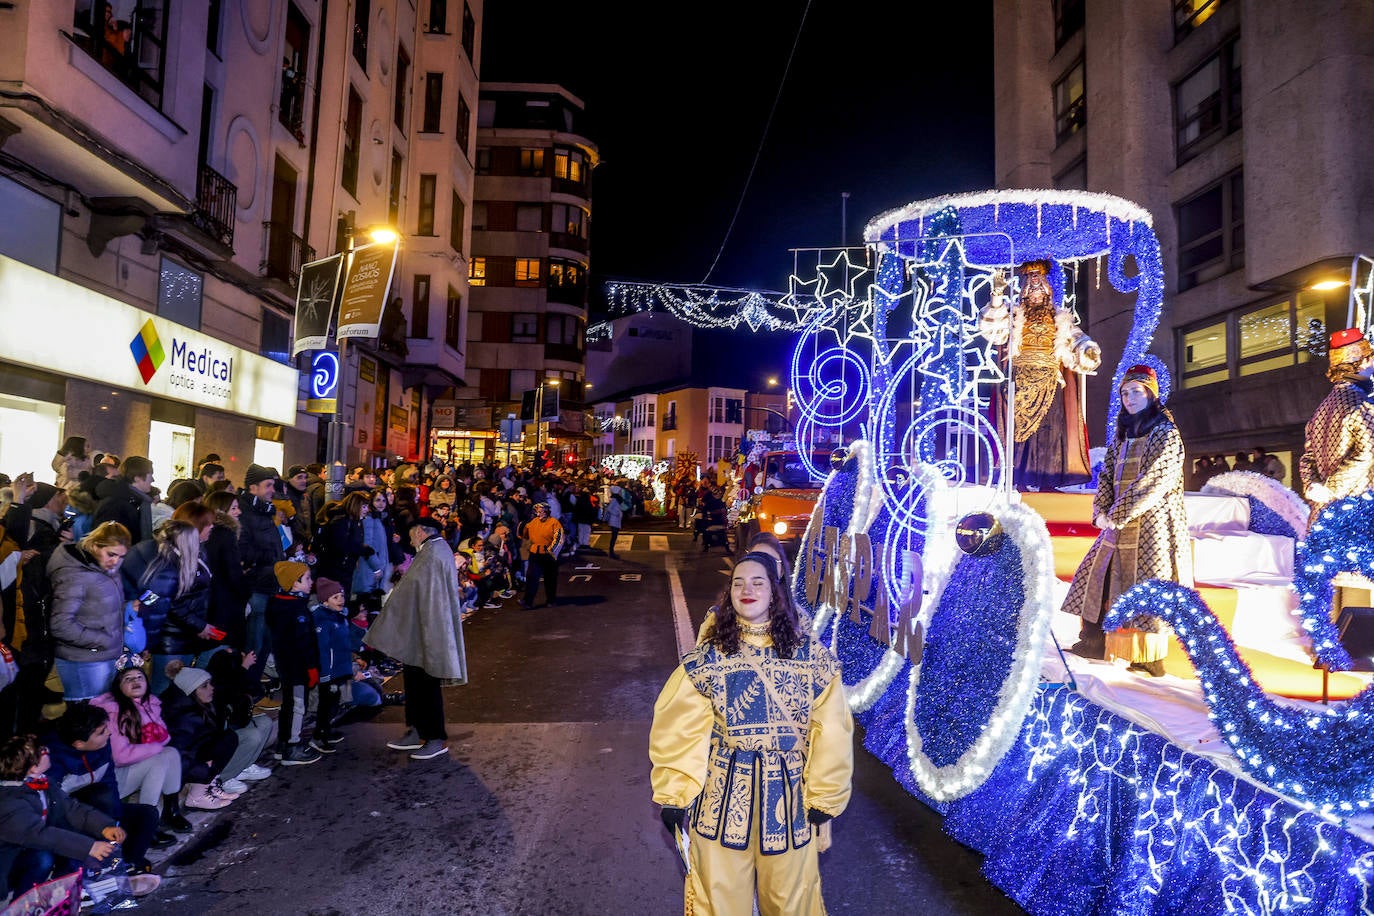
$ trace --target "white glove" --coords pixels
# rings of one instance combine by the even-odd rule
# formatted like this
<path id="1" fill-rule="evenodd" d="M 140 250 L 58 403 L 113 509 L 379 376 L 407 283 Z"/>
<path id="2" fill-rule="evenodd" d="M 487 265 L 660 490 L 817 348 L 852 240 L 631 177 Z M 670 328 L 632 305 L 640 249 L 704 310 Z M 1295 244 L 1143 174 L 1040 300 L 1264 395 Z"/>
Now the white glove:
<path id="1" fill-rule="evenodd" d="M 1110 530 L 1115 527 L 1104 513 L 1099 513 L 1094 520 L 1094 525 L 1101 530 Z"/>

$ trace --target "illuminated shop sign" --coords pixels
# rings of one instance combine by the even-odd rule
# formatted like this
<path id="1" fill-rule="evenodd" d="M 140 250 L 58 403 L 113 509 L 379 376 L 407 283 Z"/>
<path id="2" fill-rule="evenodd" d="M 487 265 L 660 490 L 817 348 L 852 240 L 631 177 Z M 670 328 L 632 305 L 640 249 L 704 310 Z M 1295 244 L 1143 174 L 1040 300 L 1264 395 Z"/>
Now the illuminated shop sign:
<path id="1" fill-rule="evenodd" d="M 33 320 L 9 323 L 8 333 L 0 335 L 0 360 L 250 417 L 274 424 L 295 425 L 296 419 L 298 372 L 291 368 L 9 258 L 0 256 L 0 308 L 8 314 L 22 308 Z"/>

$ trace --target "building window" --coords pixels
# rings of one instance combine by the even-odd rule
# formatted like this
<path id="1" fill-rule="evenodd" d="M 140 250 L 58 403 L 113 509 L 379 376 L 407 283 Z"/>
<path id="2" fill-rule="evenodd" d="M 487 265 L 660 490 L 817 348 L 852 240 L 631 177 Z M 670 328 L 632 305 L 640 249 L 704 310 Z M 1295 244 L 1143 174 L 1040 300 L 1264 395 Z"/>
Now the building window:
<path id="1" fill-rule="evenodd" d="M 1320 291 L 1304 290 L 1294 298 L 1247 305 L 1210 320 L 1207 325 L 1179 331 L 1180 361 L 1180 389 L 1190 389 L 1232 379 L 1290 367 L 1324 357 L 1329 328 L 1344 323 L 1346 304 L 1344 294 L 1328 297 Z"/>
<path id="2" fill-rule="evenodd" d="M 1053 91 L 1056 133 L 1056 142 L 1060 143 L 1086 126 L 1085 70 L 1084 62 L 1081 58 L 1054 84 Z"/>
<path id="3" fill-rule="evenodd" d="M 476 174 L 481 175 L 491 174 L 492 166 L 491 148 L 479 148 L 476 152 L 476 156 L 474 166 Z"/>
<path id="4" fill-rule="evenodd" d="M 278 103 L 278 120 L 300 141 L 304 141 L 305 81 L 304 67 L 308 54 L 310 25 L 294 4 L 288 4 L 284 40 L 281 88 Z"/>
<path id="5" fill-rule="evenodd" d="M 545 150 L 541 148 L 521 148 L 519 158 L 518 174 L 529 176 L 542 176 L 545 172 Z"/>
<path id="6" fill-rule="evenodd" d="M 575 184 L 581 184 L 584 180 L 586 173 L 586 155 L 581 149 L 557 147 L 554 151 L 554 177 L 563 181 Z"/>
<path id="7" fill-rule="evenodd" d="M 464 3 L 462 22 L 461 42 L 469 62 L 474 62 L 475 46 L 475 20 L 468 4 Z"/>
<path id="8" fill-rule="evenodd" d="M 552 230 L 557 233 L 564 233 L 579 238 L 585 238 L 585 231 L 587 219 L 587 213 L 579 206 L 566 204 L 552 204 Z"/>
<path id="9" fill-rule="evenodd" d="M 419 194 L 419 201 L 417 217 L 417 235 L 431 237 L 435 236 L 435 210 L 437 175 L 420 175 Z"/>
<path id="10" fill-rule="evenodd" d="M 474 232 L 487 229 L 487 205 L 485 201 L 473 201 L 472 208 L 471 227 Z"/>
<path id="11" fill-rule="evenodd" d="M 455 289 L 450 286 L 447 293 L 446 308 L 445 344 L 458 351 L 462 339 L 461 316 L 461 297 Z"/>
<path id="12" fill-rule="evenodd" d="M 546 317 L 546 343 L 574 346 L 578 343 L 578 331 L 579 321 L 575 316 L 553 314 Z"/>
<path id="13" fill-rule="evenodd" d="M 164 87 L 168 1 L 164 0 L 135 0 L 82 2 L 78 0 L 75 6 L 73 39 L 106 69 L 153 107 L 160 109 Z"/>
<path id="14" fill-rule="evenodd" d="M 426 339 L 430 338 L 429 323 L 430 295 L 431 281 L 430 275 L 415 275 L 413 283 L 411 337 L 418 339 Z"/>
<path id="15" fill-rule="evenodd" d="M 355 59 L 365 72 L 367 68 L 367 52 L 370 24 L 370 14 L 371 0 L 355 0 L 355 11 L 352 40 L 352 52 Z"/>
<path id="16" fill-rule="evenodd" d="M 428 21 L 426 25 L 426 32 L 445 34 L 447 22 L 447 0 L 430 0 Z"/>
<path id="17" fill-rule="evenodd" d="M 392 226 L 398 225 L 399 209 L 401 194 L 401 187 L 403 179 L 403 158 L 397 150 L 393 149 L 391 159 L 391 166 L 388 199 L 388 219 Z"/>
<path id="18" fill-rule="evenodd" d="M 474 257 L 469 260 L 469 286 L 486 286 L 486 274 L 487 266 L 485 257 Z"/>
<path id="19" fill-rule="evenodd" d="M 429 133 L 436 133 L 440 131 L 440 119 L 442 103 L 443 83 L 443 74 L 435 72 L 426 73 L 422 128 L 422 132 Z"/>
<path id="20" fill-rule="evenodd" d="M 455 252 L 462 253 L 463 249 L 463 236 L 465 217 L 465 205 L 456 191 L 452 193 L 450 229 L 450 246 Z"/>
<path id="21" fill-rule="evenodd" d="M 538 315 L 530 313 L 516 313 L 512 315 L 511 334 L 511 342 L 537 342 L 538 328 Z"/>
<path id="22" fill-rule="evenodd" d="M 410 59 L 404 47 L 398 47 L 397 56 L 393 109 L 394 124 L 404 136 L 406 129 L 406 98 L 409 87 L 409 75 Z"/>
<path id="23" fill-rule="evenodd" d="M 583 277 L 583 269 L 580 263 L 558 259 L 550 259 L 549 284 L 550 289 L 576 289 L 582 285 Z"/>
<path id="24" fill-rule="evenodd" d="M 523 232 L 539 232 L 543 230 L 543 206 L 539 204 L 529 204 L 517 203 L 515 209 L 515 230 Z"/>
<path id="25" fill-rule="evenodd" d="M 349 90 L 347 110 L 344 128 L 344 143 L 341 182 L 344 189 L 357 199 L 357 183 L 361 135 L 362 99 L 350 84 Z"/>
<path id="26" fill-rule="evenodd" d="M 1175 206 L 1178 235 L 1179 290 L 1183 291 L 1243 266 L 1244 226 L 1243 174 L 1236 172 Z"/>
<path id="27" fill-rule="evenodd" d="M 1215 54 L 1174 87 L 1177 160 L 1181 164 L 1240 127 L 1242 110 L 1241 81 L 1241 46 L 1238 39 L 1232 39 Z"/>
<path id="28" fill-rule="evenodd" d="M 539 258 L 515 258 L 515 286 L 520 287 L 536 287 L 540 285 L 541 272 L 540 268 L 541 262 Z"/>
<path id="29" fill-rule="evenodd" d="M 264 308 L 261 314 L 260 337 L 260 355 L 276 361 L 290 365 L 292 361 L 290 320 L 268 309 Z"/>
<path id="30" fill-rule="evenodd" d="M 1225 0 L 1173 0 L 1173 16 L 1176 41 L 1180 40 L 1214 15 Z"/>
<path id="31" fill-rule="evenodd" d="M 456 122 L 456 142 L 465 158 L 470 158 L 469 148 L 471 115 L 471 109 L 463 95 L 459 92 L 458 105 L 458 110 Z"/>
<path id="32" fill-rule="evenodd" d="M 157 313 L 169 320 L 196 330 L 200 329 L 203 297 L 203 276 L 163 256 L 160 267 Z"/>
<path id="33" fill-rule="evenodd" d="M 1053 7 L 1055 23 L 1055 32 L 1056 50 L 1063 46 L 1071 37 L 1082 29 L 1085 21 L 1085 0 L 1053 0 Z"/>

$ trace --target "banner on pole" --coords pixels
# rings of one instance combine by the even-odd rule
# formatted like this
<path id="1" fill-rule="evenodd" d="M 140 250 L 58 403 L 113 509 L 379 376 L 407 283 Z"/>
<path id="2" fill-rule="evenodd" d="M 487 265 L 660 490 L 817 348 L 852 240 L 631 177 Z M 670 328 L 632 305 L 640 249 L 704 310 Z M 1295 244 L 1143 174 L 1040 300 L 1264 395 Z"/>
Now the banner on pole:
<path id="1" fill-rule="evenodd" d="M 399 248 L 399 241 L 384 243 L 375 243 L 354 249 L 348 262 L 339 309 L 339 317 L 336 338 L 340 340 L 354 337 L 377 338 Z"/>
<path id="2" fill-rule="evenodd" d="M 337 254 L 306 264 L 301 268 L 298 285 L 295 315 L 295 338 L 292 349 L 292 358 L 304 351 L 324 349 L 328 343 L 328 334 L 337 298 L 342 261 L 342 255 Z"/>

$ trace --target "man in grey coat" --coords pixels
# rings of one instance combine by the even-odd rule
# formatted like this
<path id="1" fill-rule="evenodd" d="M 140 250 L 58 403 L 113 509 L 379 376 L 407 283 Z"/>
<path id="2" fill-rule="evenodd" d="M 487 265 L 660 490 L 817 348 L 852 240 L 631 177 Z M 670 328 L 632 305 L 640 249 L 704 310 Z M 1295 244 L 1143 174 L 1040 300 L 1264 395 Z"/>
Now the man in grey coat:
<path id="1" fill-rule="evenodd" d="M 410 751 L 412 759 L 430 759 L 448 753 L 442 694 L 443 681 L 464 683 L 468 680 L 461 620 L 461 596 L 454 554 L 442 536 L 441 522 L 431 517 L 419 518 L 408 533 L 416 552 L 414 560 L 390 594 L 364 640 L 367 645 L 402 663 L 405 688 L 405 718 L 408 729 L 402 737 L 387 744 L 392 749 Z"/>

